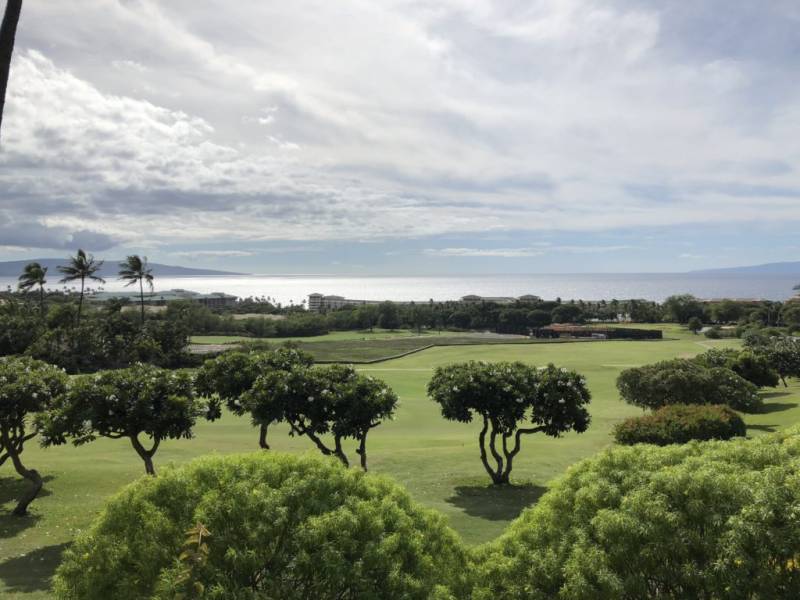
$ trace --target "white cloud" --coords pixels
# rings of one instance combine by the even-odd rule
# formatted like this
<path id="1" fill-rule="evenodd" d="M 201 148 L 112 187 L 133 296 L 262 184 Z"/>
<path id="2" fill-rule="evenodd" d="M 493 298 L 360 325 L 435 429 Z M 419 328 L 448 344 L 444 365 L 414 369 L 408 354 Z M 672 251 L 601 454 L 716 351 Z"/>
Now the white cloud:
<path id="1" fill-rule="evenodd" d="M 699 224 L 800 224 L 800 151 L 795 133 L 800 126 L 800 82 L 789 76 L 797 65 L 767 54 L 781 40 L 764 24 L 749 25 L 747 49 L 699 44 L 673 20 L 693 10 L 688 4 L 661 13 L 658 4 L 591 0 L 536 0 L 519 4 L 482 0 L 388 0 L 380 2 L 301 0 L 291 3 L 252 3 L 67 0 L 26 4 L 11 81 L 0 156 L 0 220 L 59 232 L 94 231 L 137 244 L 211 241 L 405 238 L 457 233 L 493 234 L 508 231 L 600 231 Z M 535 257 L 542 249 L 533 243 L 527 248 L 449 250 Z M 624 244 L 562 248 L 567 253 L 623 251 Z M 777 12 L 771 26 L 780 27 L 787 14 Z M 105 64 L 95 56 L 118 57 Z"/>
<path id="2" fill-rule="evenodd" d="M 455 247 L 451 248 L 431 249 L 425 249 L 423 253 L 430 256 L 459 257 L 492 257 L 513 258 L 538 256 L 543 254 L 542 250 L 537 250 L 530 248 L 498 248 L 492 249 L 462 248 Z"/>
<path id="3" fill-rule="evenodd" d="M 199 258 L 212 257 L 221 258 L 244 257 L 254 256 L 257 253 L 249 251 L 229 250 L 194 250 L 192 251 L 179 251 L 171 253 L 184 258 Z"/>

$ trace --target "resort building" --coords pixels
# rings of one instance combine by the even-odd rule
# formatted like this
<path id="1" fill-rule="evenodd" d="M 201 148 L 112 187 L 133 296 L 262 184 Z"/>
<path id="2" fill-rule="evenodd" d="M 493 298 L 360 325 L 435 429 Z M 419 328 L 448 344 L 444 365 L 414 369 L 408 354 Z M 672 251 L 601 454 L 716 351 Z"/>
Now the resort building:
<path id="1" fill-rule="evenodd" d="M 144 297 L 145 303 L 149 305 L 165 305 L 169 302 L 181 300 L 195 302 L 210 308 L 221 308 L 234 305 L 237 300 L 237 296 L 219 292 L 204 294 L 182 289 L 173 289 L 159 292 L 145 292 Z M 90 301 L 101 302 L 126 299 L 134 302 L 140 299 L 139 291 L 123 291 L 121 292 L 98 292 L 89 297 Z"/>
<path id="2" fill-rule="evenodd" d="M 370 304 L 378 304 L 382 301 L 370 300 L 365 300 L 349 299 L 336 295 L 324 295 L 320 293 L 311 293 L 308 298 L 308 311 L 321 312 L 338 309 L 346 307 Z"/>
<path id="3" fill-rule="evenodd" d="M 318 312 L 323 312 L 348 307 L 375 304 L 379 304 L 386 300 L 374 300 L 352 299 L 345 298 L 337 295 L 326 295 L 319 293 L 313 293 L 308 295 L 308 302 L 307 307 L 309 311 Z M 465 304 L 495 303 L 498 304 L 512 304 L 516 302 L 536 302 L 541 301 L 540 297 L 531 294 L 518 297 L 487 297 L 475 295 L 467 295 L 456 301 Z M 391 301 L 397 304 L 425 304 L 432 303 L 433 299 L 424 301 Z"/>

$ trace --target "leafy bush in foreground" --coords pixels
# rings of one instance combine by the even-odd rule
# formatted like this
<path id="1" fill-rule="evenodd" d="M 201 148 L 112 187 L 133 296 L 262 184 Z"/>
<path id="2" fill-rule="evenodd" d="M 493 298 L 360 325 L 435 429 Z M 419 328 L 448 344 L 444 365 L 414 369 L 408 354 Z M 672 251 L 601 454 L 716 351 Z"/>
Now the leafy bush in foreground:
<path id="1" fill-rule="evenodd" d="M 542 600 L 549 599 L 596 600 L 627 598 L 670 599 L 795 599 L 800 583 L 800 429 L 789 434 L 776 434 L 751 440 L 720 442 L 693 442 L 685 445 L 664 447 L 614 447 L 571 468 L 534 507 L 527 509 L 501 538 L 477 550 L 472 600 Z"/>
<path id="2" fill-rule="evenodd" d="M 675 359 L 625 370 L 617 378 L 617 388 L 625 401 L 636 406 L 654 409 L 673 404 L 725 404 L 734 409 L 752 413 L 761 407 L 762 401 L 755 386 L 724 366 L 708 368 L 691 359 Z"/>
<path id="3" fill-rule="evenodd" d="M 171 599 L 178 597 L 248 600 L 355 599 L 374 600 L 386 598 L 421 599 L 465 598 L 466 555 L 458 538 L 434 512 L 418 507 L 403 489 L 384 478 L 347 470 L 331 460 L 266 453 L 249 455 L 203 458 L 154 478 L 142 478 L 112 499 L 92 527 L 67 550 L 55 578 L 55 592 L 60 599 L 138 600 L 144 598 Z"/>
<path id="4" fill-rule="evenodd" d="M 619 443 L 628 445 L 640 443 L 663 445 L 687 442 L 691 440 L 726 440 L 736 436 L 743 436 L 747 433 L 745 423 L 737 413 L 726 406 L 720 405 L 671 405 L 660 408 L 651 414 L 627 419 L 616 426 L 614 432 L 615 439 Z"/>

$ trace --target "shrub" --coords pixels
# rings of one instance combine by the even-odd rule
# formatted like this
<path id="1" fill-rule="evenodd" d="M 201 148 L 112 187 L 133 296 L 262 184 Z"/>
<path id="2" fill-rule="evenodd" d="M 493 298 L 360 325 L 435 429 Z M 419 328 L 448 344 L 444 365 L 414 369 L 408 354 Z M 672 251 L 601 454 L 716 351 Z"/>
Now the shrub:
<path id="1" fill-rule="evenodd" d="M 718 326 L 713 326 L 704 333 L 705 337 L 709 339 L 722 339 L 722 329 Z"/>
<path id="2" fill-rule="evenodd" d="M 684 600 L 690 598 L 728 599 L 733 598 L 794 599 L 800 586 L 800 484 L 800 429 L 788 434 L 775 434 L 750 440 L 697 443 L 664 447 L 615 447 L 572 467 L 533 507 L 526 510 L 499 539 L 477 550 L 472 600 L 541 600 L 557 598 L 576 600 L 605 600 L 635 598 Z"/>
<path id="3" fill-rule="evenodd" d="M 750 412 L 757 410 L 763 403 L 755 386 L 727 368 L 721 367 L 708 368 L 691 359 L 676 359 L 625 370 L 617 378 L 617 387 L 623 399 L 628 403 L 645 408 L 655 409 L 672 404 L 725 404 L 735 409 Z"/>
<path id="4" fill-rule="evenodd" d="M 466 555 L 456 534 L 447 527 L 444 518 L 415 504 L 403 489 L 384 478 L 347 470 L 331 460 L 267 453 L 202 458 L 158 477 L 140 479 L 112 499 L 89 530 L 81 534 L 65 554 L 54 581 L 55 595 L 63 600 L 124 600 L 188 598 L 290 600 L 352 598 L 375 600 L 384 598 L 427 599 L 435 592 L 445 599 L 447 585 L 458 598 L 465 597 Z M 183 542 L 189 528 L 198 534 L 207 532 L 197 544 Z M 201 559 L 187 561 L 187 550 Z"/>
<path id="5" fill-rule="evenodd" d="M 730 369 L 743 378 L 759 387 L 776 387 L 779 382 L 779 374 L 773 367 L 768 357 L 762 353 L 756 353 L 748 349 L 740 350 L 729 348 L 725 349 L 712 349 L 694 358 L 700 364 L 707 367 L 722 367 Z"/>
<path id="6" fill-rule="evenodd" d="M 628 445 L 640 443 L 663 445 L 678 443 L 685 443 L 691 440 L 726 440 L 736 436 L 743 436 L 747 433 L 745 423 L 737 413 L 726 406 L 716 405 L 669 405 L 661 408 L 651 414 L 627 419 L 615 427 L 614 435 L 617 442 Z"/>

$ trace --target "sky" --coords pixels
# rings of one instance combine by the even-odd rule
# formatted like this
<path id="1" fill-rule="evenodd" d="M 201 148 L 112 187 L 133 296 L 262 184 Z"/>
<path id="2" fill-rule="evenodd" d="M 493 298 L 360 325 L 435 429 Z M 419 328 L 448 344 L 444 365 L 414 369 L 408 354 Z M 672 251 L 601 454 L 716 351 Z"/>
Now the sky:
<path id="1" fill-rule="evenodd" d="M 156 262 L 258 273 L 428 274 L 679 271 L 800 259 L 800 4 L 795 0 L 660 0 L 313 0 L 232 2 L 215 0 L 25 0 L 19 28 L 0 143 L 0 260 L 66 256 L 79 246 L 109 260 L 137 252 Z"/>

